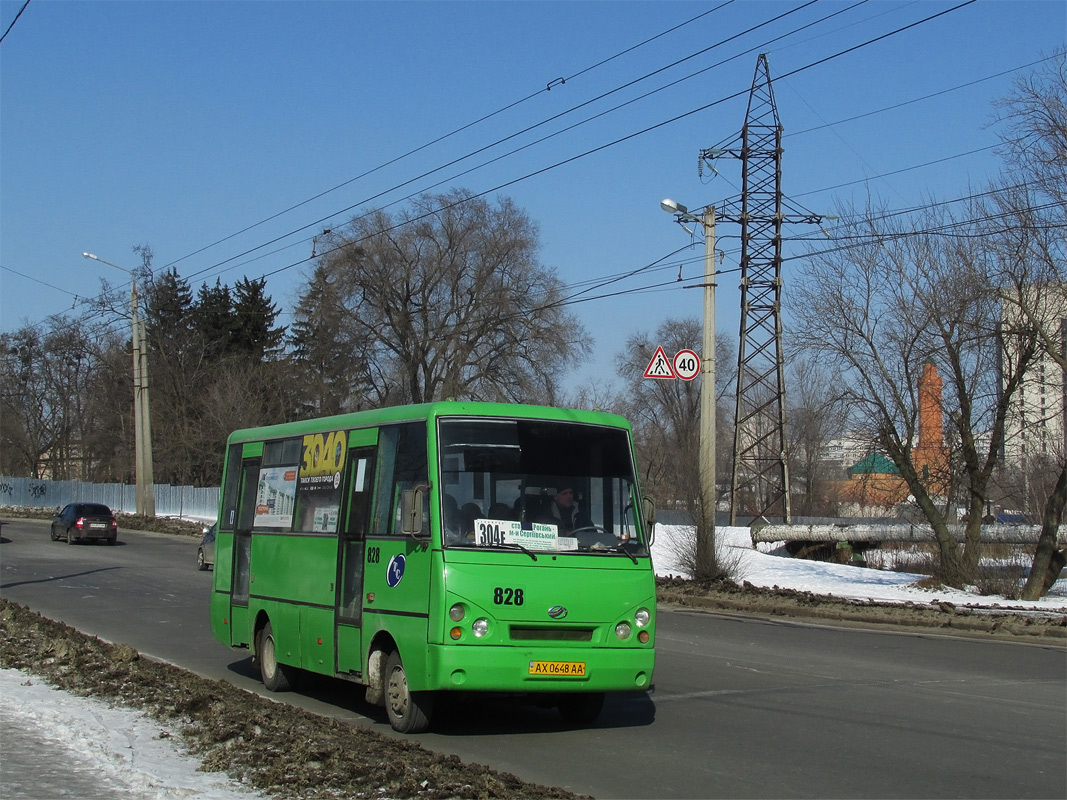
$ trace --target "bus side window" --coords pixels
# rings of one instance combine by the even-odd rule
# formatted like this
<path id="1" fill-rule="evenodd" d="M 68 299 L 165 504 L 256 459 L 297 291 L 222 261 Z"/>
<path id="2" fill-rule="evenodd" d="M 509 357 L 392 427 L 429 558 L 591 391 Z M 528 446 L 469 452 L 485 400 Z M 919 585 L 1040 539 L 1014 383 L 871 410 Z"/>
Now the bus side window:
<path id="1" fill-rule="evenodd" d="M 240 467 L 243 446 L 239 444 L 231 444 L 228 449 L 226 461 L 225 482 L 222 491 L 223 502 L 222 503 L 221 516 L 217 521 L 219 530 L 233 531 L 237 523 L 238 496 L 242 474 Z"/>
<path id="2" fill-rule="evenodd" d="M 339 604 L 339 614 L 341 618 L 359 624 L 361 617 L 361 588 L 363 584 L 365 541 L 370 522 L 375 472 L 376 451 L 374 447 L 351 448 L 349 455 L 349 495 L 347 518 L 340 537 L 342 585 L 341 600 Z"/>
<path id="3" fill-rule="evenodd" d="M 381 427 L 379 438 L 379 450 L 380 472 L 374 529 L 374 533 L 401 535 L 400 517 L 402 492 L 421 484 L 428 484 L 426 422 L 413 422 Z M 429 520 L 428 503 L 424 508 L 424 519 Z"/>

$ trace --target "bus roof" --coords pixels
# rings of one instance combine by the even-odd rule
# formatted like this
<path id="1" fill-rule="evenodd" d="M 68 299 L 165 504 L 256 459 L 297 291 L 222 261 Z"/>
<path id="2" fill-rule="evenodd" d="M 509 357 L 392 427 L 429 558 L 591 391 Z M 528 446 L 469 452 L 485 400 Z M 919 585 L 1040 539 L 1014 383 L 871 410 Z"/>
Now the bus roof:
<path id="1" fill-rule="evenodd" d="M 511 417 L 578 422 L 630 429 L 630 423 L 622 416 L 607 412 L 524 404 L 448 400 L 421 404 L 395 406 L 278 424 L 262 427 L 236 430 L 227 438 L 230 443 L 254 441 L 332 430 L 351 429 L 393 423 L 425 420 L 450 416 Z"/>

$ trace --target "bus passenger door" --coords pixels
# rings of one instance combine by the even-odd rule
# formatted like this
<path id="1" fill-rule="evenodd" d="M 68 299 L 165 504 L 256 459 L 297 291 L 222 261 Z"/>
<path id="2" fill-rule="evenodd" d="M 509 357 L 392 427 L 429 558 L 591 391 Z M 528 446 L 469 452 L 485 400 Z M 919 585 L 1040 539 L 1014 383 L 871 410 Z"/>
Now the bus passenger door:
<path id="1" fill-rule="evenodd" d="M 236 514 L 237 518 L 234 533 L 232 590 L 231 597 L 231 633 L 233 645 L 250 645 L 251 634 L 248 618 L 251 542 L 251 534 L 255 513 L 261 458 L 245 458 L 241 465 L 241 479 Z"/>
<path id="2" fill-rule="evenodd" d="M 370 522 L 376 470 L 376 430 L 368 431 L 352 431 L 349 438 L 347 511 L 338 534 L 338 580 L 336 624 L 336 672 L 341 673 L 362 673 L 361 638 L 365 541 Z"/>

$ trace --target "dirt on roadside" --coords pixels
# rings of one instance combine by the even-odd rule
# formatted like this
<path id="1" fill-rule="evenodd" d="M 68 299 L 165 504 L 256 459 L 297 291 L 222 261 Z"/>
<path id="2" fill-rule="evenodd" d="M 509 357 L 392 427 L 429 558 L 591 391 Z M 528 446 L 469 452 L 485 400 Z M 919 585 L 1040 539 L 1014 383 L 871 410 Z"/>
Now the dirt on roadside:
<path id="1" fill-rule="evenodd" d="M 202 762 L 204 771 L 225 772 L 234 779 L 269 796 L 285 799 L 358 798 L 578 798 L 564 789 L 536 785 L 481 765 L 462 762 L 457 756 L 437 754 L 412 741 L 398 740 L 250 693 L 224 681 L 211 681 L 182 669 L 144 658 L 130 646 L 106 643 L 0 597 L 0 666 L 23 671 L 65 690 L 134 708 L 180 732 L 183 745 Z"/>
<path id="2" fill-rule="evenodd" d="M 709 610 L 838 625 L 865 625 L 914 631 L 921 629 L 942 634 L 969 635 L 1021 641 L 1034 640 L 1067 644 L 1067 614 L 1002 611 L 955 604 L 937 599 L 936 593 L 931 594 L 931 603 L 924 605 L 915 603 L 895 604 L 850 600 L 788 589 L 756 587 L 746 582 L 739 585 L 728 582 L 716 583 L 709 587 L 700 586 L 696 582 L 679 578 L 657 578 L 657 603 L 667 606 Z"/>

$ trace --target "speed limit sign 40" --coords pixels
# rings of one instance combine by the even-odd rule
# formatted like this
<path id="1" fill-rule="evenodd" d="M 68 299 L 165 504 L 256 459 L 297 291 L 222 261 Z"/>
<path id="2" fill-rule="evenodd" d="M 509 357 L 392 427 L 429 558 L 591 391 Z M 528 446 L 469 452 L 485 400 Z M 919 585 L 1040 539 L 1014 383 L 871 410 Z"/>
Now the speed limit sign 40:
<path id="1" fill-rule="evenodd" d="M 675 357 L 673 363 L 674 371 L 678 378 L 685 380 L 693 380 L 700 372 L 700 358 L 694 351 L 686 349 L 678 352 Z"/>

